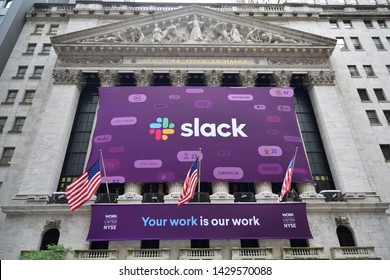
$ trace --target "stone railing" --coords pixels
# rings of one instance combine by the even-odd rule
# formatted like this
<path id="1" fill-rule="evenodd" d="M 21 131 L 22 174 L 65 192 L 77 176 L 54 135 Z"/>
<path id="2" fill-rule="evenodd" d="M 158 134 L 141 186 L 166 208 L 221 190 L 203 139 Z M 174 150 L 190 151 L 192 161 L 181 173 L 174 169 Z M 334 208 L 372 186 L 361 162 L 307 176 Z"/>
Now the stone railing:
<path id="1" fill-rule="evenodd" d="M 231 249 L 232 255 L 232 259 L 235 260 L 270 260 L 275 259 L 273 253 L 273 248 L 233 248 Z"/>
<path id="2" fill-rule="evenodd" d="M 283 250 L 283 259 L 303 260 L 308 259 L 318 260 L 323 259 L 328 259 L 324 254 L 324 248 L 322 247 L 285 247 L 281 250 Z"/>
<path id="3" fill-rule="evenodd" d="M 134 249 L 132 248 L 127 250 L 127 258 L 125 259 L 134 260 L 144 260 L 148 259 L 153 260 L 169 260 L 170 252 L 170 250 L 166 248 L 160 249 Z"/>
<path id="4" fill-rule="evenodd" d="M 221 248 L 203 248 L 195 249 L 185 248 L 183 249 L 179 249 L 180 253 L 179 254 L 179 259 L 182 260 L 222 260 Z"/>
<path id="5" fill-rule="evenodd" d="M 364 260 L 375 259 L 381 259 L 380 257 L 376 256 L 374 249 L 374 247 L 333 247 L 335 248 L 331 248 L 332 259 L 339 259 L 343 260 L 348 259 L 360 259 Z"/>
<path id="6" fill-rule="evenodd" d="M 117 258 L 117 250 L 75 250 L 74 258 L 76 259 L 83 260 L 116 260 Z"/>

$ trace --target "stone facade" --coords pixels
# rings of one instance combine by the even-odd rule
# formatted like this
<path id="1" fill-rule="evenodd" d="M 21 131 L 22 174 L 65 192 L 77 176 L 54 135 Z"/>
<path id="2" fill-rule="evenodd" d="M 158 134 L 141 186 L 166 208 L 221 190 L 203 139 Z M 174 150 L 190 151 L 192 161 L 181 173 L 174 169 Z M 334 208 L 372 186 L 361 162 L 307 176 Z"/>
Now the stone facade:
<path id="1" fill-rule="evenodd" d="M 85 242 L 90 218 L 90 206 L 96 197 L 76 212 L 71 212 L 66 204 L 52 204 L 50 200 L 58 185 L 80 95 L 86 83 L 85 73 L 93 73 L 98 77 L 101 86 L 114 86 L 120 84 L 119 73 L 132 73 L 137 86 L 151 85 L 155 73 L 166 73 L 172 86 L 186 86 L 190 73 L 203 73 L 206 86 L 220 86 L 224 73 L 237 73 L 240 86 L 253 87 L 259 74 L 270 74 L 274 85 L 287 88 L 296 74 L 305 75 L 303 82 L 310 98 L 336 189 L 344 193 L 344 201 L 326 202 L 324 196 L 316 192 L 314 185 L 298 185 L 300 198 L 307 203 L 308 218 L 314 239 L 308 241 L 311 248 L 323 248 L 322 258 L 334 259 L 333 248 L 340 248 L 336 227 L 342 225 L 352 230 L 357 248 L 373 248 L 376 257 L 390 260 L 390 233 L 388 176 L 390 168 L 379 145 L 390 145 L 389 119 L 384 118 L 390 110 L 389 64 L 390 32 L 383 22 L 390 27 L 388 5 L 380 4 L 361 7 L 339 5 L 333 9 L 320 4 L 282 5 L 186 5 L 134 6 L 130 3 L 113 4 L 86 0 L 70 4 L 39 4 L 26 15 L 26 22 L 0 79 L 0 117 L 6 118 L 0 138 L 3 154 L 6 148 L 14 148 L 11 163 L 0 165 L 0 203 L 2 210 L 0 217 L 0 259 L 16 259 L 21 250 L 39 249 L 43 235 L 49 228 L 57 228 L 61 232 L 59 242 L 76 250 L 89 250 L 90 244 Z M 211 203 L 235 203 L 227 182 L 214 182 L 212 186 Z M 140 203 L 143 184 L 139 182 L 128 182 L 124 187 L 124 194 L 118 198 L 118 203 Z M 272 192 L 271 182 L 253 182 L 257 203 L 274 203 L 277 195 Z M 240 247 L 240 240 L 210 240 L 210 248 L 219 248 L 223 259 L 232 259 L 232 248 Z M 180 259 L 180 249 L 190 248 L 190 240 L 174 241 L 160 240 L 160 248 L 169 248 L 170 259 Z M 282 248 L 291 246 L 289 240 L 260 240 L 260 247 L 273 248 L 274 259 L 284 259 Z M 141 241 L 109 242 L 109 249 L 118 250 L 117 258 L 125 259 L 129 248 L 141 248 Z M 177 203 L 182 182 L 171 182 L 165 197 L 165 203 Z M 15 117 L 26 117 L 21 133 L 12 133 Z M 376 111 L 380 125 L 370 125 L 365 111 Z M 366 89 L 370 98 L 367 103 L 360 100 L 357 89 Z M 387 99 L 378 102 L 373 89 L 382 89 Z M 363 66 L 372 65 L 376 76 L 366 77 Z M 357 36 L 364 47 L 360 50 L 353 49 L 352 39 Z M 347 68 L 356 65 L 361 74 L 352 78 Z M 379 37 L 384 49 L 379 51 L 372 40 Z M 335 38 L 345 40 L 348 48 L 340 49 Z M 26 92 L 34 92 L 33 102 L 25 102 Z M 17 77 L 21 66 L 27 66 L 25 77 Z M 36 66 L 44 66 L 42 75 L 37 79 Z M 41 51 L 46 43 L 53 45 L 49 52 Z M 29 44 L 36 44 L 34 52 L 26 52 Z M 372 21 L 373 27 L 367 28 L 363 20 Z M 9 94 L 16 91 L 15 100 L 10 100 Z M 36 26 L 43 25 L 42 33 Z M 353 28 L 348 27 L 350 17 Z"/>

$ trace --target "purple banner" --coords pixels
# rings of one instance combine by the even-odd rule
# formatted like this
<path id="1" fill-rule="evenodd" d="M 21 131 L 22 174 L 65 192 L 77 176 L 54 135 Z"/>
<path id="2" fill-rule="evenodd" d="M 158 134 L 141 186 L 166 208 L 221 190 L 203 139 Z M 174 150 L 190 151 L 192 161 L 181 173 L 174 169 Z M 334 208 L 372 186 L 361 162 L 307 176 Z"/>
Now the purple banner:
<path id="1" fill-rule="evenodd" d="M 190 203 L 180 207 L 175 204 L 152 204 L 92 205 L 92 214 L 90 228 L 87 241 L 118 240 L 152 240 L 156 239 L 164 240 L 199 239 L 308 239 L 312 238 L 306 215 L 306 203 L 298 203 L 260 204 L 255 203 L 235 204 L 204 204 Z"/>
<path id="2" fill-rule="evenodd" d="M 293 88 L 256 88 L 198 87 L 105 87 L 100 89 L 99 107 L 96 127 L 93 138 L 92 150 L 88 166 L 97 160 L 102 149 L 104 157 L 108 182 L 162 182 L 183 181 L 193 161 L 202 149 L 201 180 L 207 182 L 220 181 L 257 182 L 261 181 L 282 182 L 288 165 L 297 146 L 298 150 L 293 177 L 293 182 L 312 182 L 312 179 L 297 123 L 294 107 Z"/>

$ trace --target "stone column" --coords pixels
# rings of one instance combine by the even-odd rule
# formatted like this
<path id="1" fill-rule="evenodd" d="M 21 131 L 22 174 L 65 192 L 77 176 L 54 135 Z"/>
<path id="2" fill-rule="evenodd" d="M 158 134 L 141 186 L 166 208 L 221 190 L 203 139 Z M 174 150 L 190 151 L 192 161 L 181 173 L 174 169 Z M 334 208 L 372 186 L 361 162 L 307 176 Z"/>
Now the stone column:
<path id="1" fill-rule="evenodd" d="M 108 70 L 108 69 L 106 70 L 101 70 L 98 72 L 99 80 L 100 78 L 100 83 L 102 87 L 108 87 L 117 85 L 119 81 L 119 76 L 117 72 L 117 71 Z"/>
<path id="2" fill-rule="evenodd" d="M 212 194 L 210 197 L 211 203 L 234 203 L 234 195 L 229 194 L 229 183 L 227 182 L 217 181 L 219 182 L 212 182 Z"/>
<path id="3" fill-rule="evenodd" d="M 185 86 L 187 84 L 188 76 L 188 72 L 186 71 L 180 70 L 176 70 L 174 71 L 170 71 L 169 75 L 171 82 L 172 86 L 181 87 Z"/>
<path id="4" fill-rule="evenodd" d="M 126 182 L 124 186 L 124 194 L 118 197 L 117 203 L 120 204 L 132 204 L 141 203 L 143 198 L 141 194 L 143 185 L 143 183 L 127 182 Z"/>
<path id="5" fill-rule="evenodd" d="M 272 190 L 272 183 L 270 182 L 256 182 L 255 184 L 255 188 L 256 200 L 263 203 L 266 202 L 273 203 L 277 201 L 278 195 L 273 193 Z"/>
<path id="6" fill-rule="evenodd" d="M 207 86 L 212 87 L 217 87 L 221 85 L 222 75 L 223 77 L 223 73 L 222 71 L 212 70 L 210 71 L 205 71 L 204 76 Z"/>
<path id="7" fill-rule="evenodd" d="M 14 167 L 9 174 L 9 178 L 18 192 L 15 197 L 15 203 L 19 200 L 26 200 L 33 203 L 40 202 L 46 203 L 48 198 L 57 188 L 66 151 L 73 124 L 73 120 L 76 112 L 82 86 L 86 83 L 82 71 L 66 69 L 55 69 L 53 72 L 53 85 L 49 84 L 45 97 L 47 99 L 45 108 L 36 108 L 33 103 L 29 113 L 33 116 L 36 115 L 36 118 L 31 118 L 32 122 L 25 124 L 24 133 L 30 135 L 27 139 L 32 139 L 25 143 L 19 143 L 19 147 L 18 154 L 11 160 Z"/>
<path id="8" fill-rule="evenodd" d="M 213 182 L 212 185 L 212 193 L 213 193 L 210 197 L 211 203 L 219 203 L 234 202 L 234 196 L 229 194 L 229 183 L 220 181 L 221 182 Z M 221 85 L 222 78 L 223 76 L 223 71 L 211 70 L 209 71 L 205 71 L 204 77 L 206 82 L 206 85 L 210 87 L 217 87 Z"/>
<path id="9" fill-rule="evenodd" d="M 153 78 L 153 74 L 152 71 L 150 71 L 142 69 L 143 70 L 138 70 L 134 72 L 134 76 L 136 80 L 137 86 L 150 86 L 151 83 Z"/>
<path id="10" fill-rule="evenodd" d="M 309 72 L 305 78 L 304 82 L 307 88 L 315 115 L 332 174 L 336 188 L 343 192 L 372 192 L 367 175 L 361 162 L 360 155 L 350 128 L 347 117 L 341 103 L 335 84 L 335 74 L 331 71 L 319 71 L 317 72 Z M 307 185 L 301 188 L 307 193 Z"/>
<path id="11" fill-rule="evenodd" d="M 167 203 L 177 204 L 179 199 L 180 193 L 184 183 L 182 182 L 171 182 L 169 183 L 168 184 L 168 195 L 164 196 L 164 202 Z"/>
<path id="12" fill-rule="evenodd" d="M 178 203 L 179 198 L 184 182 L 172 182 L 168 183 L 168 194 L 164 198 L 165 203 Z M 188 77 L 188 73 L 187 71 L 179 70 L 172 70 L 174 71 L 170 71 L 169 75 L 171 82 L 172 86 L 181 87 L 186 85 L 187 83 Z M 184 173 L 183 176 L 185 175 Z"/>
<path id="13" fill-rule="evenodd" d="M 273 72 L 273 75 L 272 75 L 277 87 L 289 87 L 291 82 L 292 74 L 292 72 L 291 71 L 287 71 L 281 70 L 283 71 L 277 71 Z"/>

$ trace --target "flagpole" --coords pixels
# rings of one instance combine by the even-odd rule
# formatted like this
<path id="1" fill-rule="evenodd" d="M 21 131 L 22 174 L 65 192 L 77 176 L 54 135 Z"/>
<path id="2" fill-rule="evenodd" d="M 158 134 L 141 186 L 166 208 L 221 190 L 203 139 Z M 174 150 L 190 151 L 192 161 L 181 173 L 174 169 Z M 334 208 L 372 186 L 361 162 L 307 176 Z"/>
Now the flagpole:
<path id="1" fill-rule="evenodd" d="M 295 163 L 298 149 L 298 146 L 296 146 L 294 157 L 293 167 L 292 165 L 293 169 L 295 167 Z"/>
<path id="2" fill-rule="evenodd" d="M 105 181 L 107 193 L 109 202 L 111 203 L 109 189 L 107 179 L 105 166 L 102 152 L 102 149 L 100 149 L 100 154 L 102 162 L 103 169 Z"/>
<path id="3" fill-rule="evenodd" d="M 201 159 L 200 159 L 202 152 L 200 147 L 199 149 L 198 164 L 199 165 L 198 176 L 198 202 L 200 202 L 200 182 L 201 182 L 200 178 L 202 177 L 200 177 L 201 173 L 200 175 L 201 171 Z"/>

